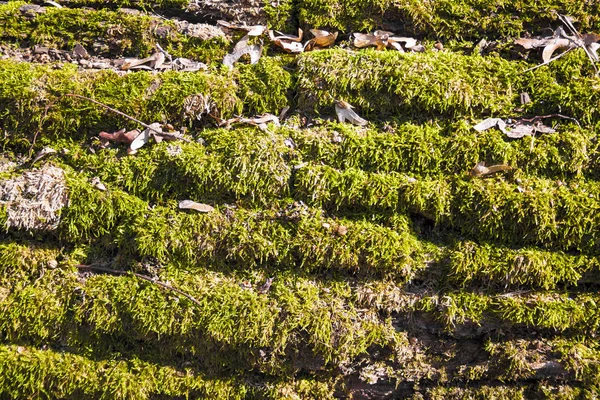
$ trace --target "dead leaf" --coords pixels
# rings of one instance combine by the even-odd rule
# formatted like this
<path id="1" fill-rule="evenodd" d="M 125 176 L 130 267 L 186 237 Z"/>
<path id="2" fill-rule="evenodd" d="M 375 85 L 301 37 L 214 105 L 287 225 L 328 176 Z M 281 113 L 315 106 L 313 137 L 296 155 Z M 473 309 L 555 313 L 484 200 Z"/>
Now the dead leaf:
<path id="1" fill-rule="evenodd" d="M 176 58 L 171 64 L 171 69 L 176 71 L 191 72 L 208 69 L 207 65 L 201 62 L 195 61 L 185 58 Z"/>
<path id="2" fill-rule="evenodd" d="M 353 106 L 346 102 L 342 100 L 335 100 L 335 108 L 337 116 L 339 121 L 343 123 L 347 120 L 352 123 L 356 125 L 363 126 L 369 122 L 357 115 L 356 112 L 352 110 Z"/>
<path id="3" fill-rule="evenodd" d="M 152 129 L 147 128 L 139 134 L 130 144 L 129 149 L 133 152 L 137 151 L 137 150 L 145 145 L 155 133 Z M 153 123 L 148 126 L 152 127 L 155 131 L 163 132 L 159 123 Z"/>
<path id="4" fill-rule="evenodd" d="M 246 32 L 248 36 L 259 36 L 263 34 L 266 30 L 266 26 L 260 25 L 246 26 L 248 25 L 238 25 L 234 24 L 221 20 L 216 23 L 228 29 L 235 30 L 241 30 Z"/>
<path id="5" fill-rule="evenodd" d="M 264 284 L 257 288 L 257 292 L 261 294 L 265 294 L 269 291 L 273 281 L 273 278 L 269 277 Z"/>
<path id="6" fill-rule="evenodd" d="M 385 42 L 379 37 L 375 35 L 359 33 L 353 33 L 354 39 L 353 43 L 355 47 L 360 48 L 371 46 L 375 46 L 379 50 L 385 50 L 387 43 Z"/>
<path id="7" fill-rule="evenodd" d="M 540 121 L 535 119 L 540 117 L 534 117 L 530 121 L 516 120 L 511 120 L 505 121 L 499 118 L 489 118 L 481 122 L 473 127 L 476 131 L 481 132 L 491 128 L 496 127 L 510 138 L 521 138 L 525 136 L 531 136 L 536 134 L 534 133 L 555 133 L 556 131 L 552 128 L 545 125 Z"/>
<path id="8" fill-rule="evenodd" d="M 136 129 L 126 132 L 124 128 L 120 130 L 113 133 L 103 132 L 105 131 L 99 132 L 99 136 L 102 140 L 102 145 L 105 146 L 110 142 L 118 142 L 130 144 L 140 133 L 140 131 Z"/>
<path id="9" fill-rule="evenodd" d="M 267 127 L 267 123 L 272 123 L 276 125 L 276 126 L 280 126 L 280 122 L 278 117 L 272 114 L 267 113 L 253 118 L 236 117 L 228 120 L 224 120 L 219 123 L 219 126 L 229 129 L 233 123 L 243 123 L 252 125 L 257 127 L 265 132 L 269 132 Z"/>
<path id="10" fill-rule="evenodd" d="M 290 53 L 300 53 L 304 50 L 303 46 L 300 42 L 302 35 L 302 31 L 303 30 L 299 29 L 299 36 L 295 37 L 287 35 L 274 36 L 272 29 L 268 31 L 271 42 L 277 46 Z"/>
<path id="11" fill-rule="evenodd" d="M 473 128 L 479 132 L 481 132 L 489 129 L 493 127 L 496 127 L 504 133 L 506 133 L 506 125 L 505 121 L 499 118 L 488 118 L 474 126 Z"/>
<path id="12" fill-rule="evenodd" d="M 190 200 L 184 200 L 179 203 L 179 208 L 182 209 L 192 209 L 200 212 L 205 213 L 213 212 L 215 209 L 211 206 L 206 204 L 200 203 L 195 202 Z"/>
<path id="13" fill-rule="evenodd" d="M 108 190 L 107 189 L 106 186 L 102 183 L 99 177 L 93 177 L 91 181 L 92 186 L 93 186 L 99 190 L 104 191 Z"/>
<path id="14" fill-rule="evenodd" d="M 230 68 L 233 68 L 233 64 L 239 60 L 239 58 L 246 54 L 249 54 L 251 59 L 250 63 L 253 64 L 257 63 L 260 58 L 262 51 L 262 46 L 258 45 L 248 45 L 248 43 L 250 36 L 246 35 L 238 42 L 234 48 L 232 53 L 228 54 L 224 57 L 223 64 Z"/>
<path id="15" fill-rule="evenodd" d="M 567 48 L 571 47 L 571 41 L 567 39 L 554 39 L 549 41 L 548 41 L 544 48 L 542 55 L 543 62 L 548 63 L 552 57 L 553 53 L 558 49 Z"/>
<path id="16" fill-rule="evenodd" d="M 324 48 L 330 46 L 334 44 L 338 36 L 338 32 L 333 33 L 323 30 L 312 29 L 309 31 L 313 34 L 314 38 L 306 42 L 304 46 L 304 51 L 310 51 L 316 49 Z"/>
<path id="17" fill-rule="evenodd" d="M 300 42 L 302 41 L 303 33 L 302 29 L 298 28 L 298 36 L 288 35 L 289 34 L 284 34 L 278 31 L 274 31 L 279 34 L 279 36 L 275 36 L 271 33 L 274 32 L 270 30 L 269 33 L 270 36 L 273 35 L 273 39 L 286 40 L 292 41 L 295 42 Z"/>
<path id="18" fill-rule="evenodd" d="M 50 147 L 45 147 L 37 153 L 31 163 L 32 164 L 34 164 L 41 159 L 47 156 L 48 155 L 57 153 L 57 151 Z"/>

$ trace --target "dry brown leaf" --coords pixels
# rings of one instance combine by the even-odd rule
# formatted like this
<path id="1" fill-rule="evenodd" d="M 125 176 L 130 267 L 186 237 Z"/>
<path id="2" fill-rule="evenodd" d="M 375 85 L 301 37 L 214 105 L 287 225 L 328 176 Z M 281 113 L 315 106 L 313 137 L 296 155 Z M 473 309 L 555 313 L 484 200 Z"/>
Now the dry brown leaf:
<path id="1" fill-rule="evenodd" d="M 153 130 L 147 128 L 132 141 L 129 147 L 129 149 L 133 152 L 137 151 L 140 148 L 144 146 L 155 133 L 156 132 L 152 130 L 163 132 L 159 123 L 153 123 L 149 125 Z"/>
<path id="2" fill-rule="evenodd" d="M 248 36 L 258 36 L 262 35 L 265 31 L 267 27 L 263 25 L 255 25 L 251 26 L 245 25 L 238 25 L 227 22 L 227 21 L 220 20 L 216 22 L 227 29 L 238 30 L 246 31 Z"/>
<path id="3" fill-rule="evenodd" d="M 272 114 L 267 113 L 263 115 L 252 118 L 236 117 L 228 120 L 224 120 L 220 121 L 219 126 L 227 129 L 231 128 L 231 125 L 235 123 L 243 123 L 252 125 L 257 127 L 263 131 L 268 132 L 267 122 L 268 123 L 270 122 L 275 124 L 276 126 L 280 126 L 280 122 L 278 117 Z"/>
<path id="4" fill-rule="evenodd" d="M 140 133 L 140 131 L 136 129 L 126 132 L 125 128 L 120 130 L 113 133 L 103 132 L 105 131 L 99 132 L 99 138 L 104 139 L 102 143 L 106 144 L 110 141 L 114 142 L 118 142 L 130 144 Z"/>
<path id="5" fill-rule="evenodd" d="M 230 68 L 233 68 L 233 64 L 239 60 L 239 58 L 246 54 L 249 54 L 251 59 L 251 64 L 257 63 L 260 58 L 262 51 L 262 46 L 258 45 L 248 45 L 248 43 L 250 36 L 246 35 L 238 42 L 234 48 L 232 53 L 228 54 L 224 57 L 223 64 Z"/>
<path id="6" fill-rule="evenodd" d="M 45 147 L 37 153 L 31 163 L 32 164 L 34 164 L 41 159 L 51 154 L 55 154 L 58 152 L 57 151 L 50 147 Z"/>
<path id="7" fill-rule="evenodd" d="M 299 53 L 303 52 L 304 48 L 300 42 L 302 34 L 302 30 L 299 29 L 299 37 L 285 36 L 286 35 L 275 37 L 272 30 L 269 30 L 269 38 L 273 43 L 287 52 L 292 53 Z"/>
<path id="8" fill-rule="evenodd" d="M 107 190 L 106 186 L 102 183 L 99 177 L 93 177 L 91 180 L 91 184 L 96 188 L 101 191 L 105 191 Z"/>
<path id="9" fill-rule="evenodd" d="M 160 66 L 164 61 L 164 55 L 160 52 L 156 52 L 150 56 L 143 59 L 128 59 L 124 60 L 124 62 L 121 66 L 121 70 L 137 69 L 152 68 L 158 61 Z M 150 66 L 146 66 L 143 64 L 150 64 Z M 160 61 L 161 55 L 162 57 L 162 61 Z"/>
<path id="10" fill-rule="evenodd" d="M 376 46 L 377 50 L 385 50 L 387 43 L 379 37 L 375 35 L 359 33 L 353 33 L 354 39 L 353 43 L 355 47 L 360 48 L 371 46 Z"/>
<path id="11" fill-rule="evenodd" d="M 303 33 L 302 29 L 298 28 L 298 36 L 296 36 L 280 33 L 282 32 L 269 30 L 269 35 L 272 39 L 276 39 L 289 41 L 296 42 L 300 42 L 302 41 Z M 274 36 L 273 32 L 274 32 L 280 35 L 278 36 Z"/>
<path id="12" fill-rule="evenodd" d="M 484 131 L 493 127 L 496 127 L 504 133 L 507 137 L 516 139 L 526 136 L 531 136 L 537 133 L 555 133 L 556 131 L 552 128 L 545 125 L 540 121 L 528 122 L 514 121 L 508 120 L 508 123 L 500 118 L 489 118 L 474 126 L 474 129 L 480 132 Z"/>
<path id="13" fill-rule="evenodd" d="M 335 108 L 337 116 L 339 121 L 343 123 L 347 120 L 353 124 L 360 126 L 366 125 L 369 122 L 357 115 L 356 112 L 352 110 L 353 106 L 346 102 L 342 100 L 335 100 Z"/>
<path id="14" fill-rule="evenodd" d="M 567 48 L 571 47 L 571 41 L 567 39 L 554 39 L 547 42 L 546 46 L 545 46 L 542 54 L 542 58 L 544 63 L 548 63 L 552 57 L 553 53 L 558 49 Z"/>
<path id="15" fill-rule="evenodd" d="M 322 48 L 330 46 L 334 44 L 338 36 L 338 32 L 332 33 L 322 30 L 311 29 L 310 32 L 313 34 L 314 38 L 306 42 L 304 46 L 304 51 L 309 51 L 313 50 L 317 48 Z"/>
<path id="16" fill-rule="evenodd" d="M 179 208 L 182 209 L 191 209 L 195 210 L 199 212 L 207 213 L 212 212 L 215 210 L 212 206 L 206 204 L 200 203 L 195 202 L 190 200 L 184 200 L 179 203 Z"/>

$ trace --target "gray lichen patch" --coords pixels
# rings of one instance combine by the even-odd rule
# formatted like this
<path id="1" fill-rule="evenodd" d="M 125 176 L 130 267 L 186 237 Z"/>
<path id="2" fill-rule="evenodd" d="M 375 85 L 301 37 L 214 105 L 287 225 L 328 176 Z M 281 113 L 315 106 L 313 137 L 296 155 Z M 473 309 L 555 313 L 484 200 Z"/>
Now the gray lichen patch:
<path id="1" fill-rule="evenodd" d="M 0 204 L 6 207 L 7 215 L 6 228 L 33 230 L 55 230 L 58 226 L 60 219 L 59 211 L 67 204 L 68 198 L 63 169 L 52 166 L 45 166 L 40 169 L 31 170 L 11 179 L 0 181 Z"/>

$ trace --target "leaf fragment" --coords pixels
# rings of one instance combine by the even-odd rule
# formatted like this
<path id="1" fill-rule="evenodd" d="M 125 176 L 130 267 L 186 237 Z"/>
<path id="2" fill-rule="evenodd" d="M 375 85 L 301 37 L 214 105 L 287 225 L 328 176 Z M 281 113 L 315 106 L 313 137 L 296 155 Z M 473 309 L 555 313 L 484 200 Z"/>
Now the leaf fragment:
<path id="1" fill-rule="evenodd" d="M 275 36 L 272 30 L 268 30 L 269 37 L 272 43 L 289 53 L 299 53 L 303 52 L 304 48 L 301 43 L 302 33 L 303 33 L 301 29 L 298 29 L 298 36 L 296 37 L 289 35 L 285 35 Z"/>
<path id="2" fill-rule="evenodd" d="M 228 29 L 245 31 L 247 34 L 247 36 L 261 36 L 265 31 L 267 27 L 263 25 L 254 25 L 250 26 L 246 25 L 238 25 L 222 20 L 220 20 L 216 23 Z"/>
<path id="3" fill-rule="evenodd" d="M 212 212 L 216 210 L 211 206 L 206 204 L 195 202 L 191 200 L 184 200 L 179 203 L 179 208 L 182 209 L 191 209 L 199 212 L 206 213 Z"/>
<path id="4" fill-rule="evenodd" d="M 470 172 L 469 174 L 474 177 L 480 177 L 507 170 L 511 170 L 512 167 L 508 165 L 495 165 L 488 167 L 485 166 L 485 162 L 478 162 L 475 166 Z"/>
<path id="5" fill-rule="evenodd" d="M 233 68 L 233 64 L 239 60 L 244 54 L 249 54 L 251 59 L 251 64 L 257 63 L 260 58 L 262 51 L 262 46 L 258 45 L 248 45 L 248 42 L 251 36 L 246 35 L 237 43 L 232 52 L 224 57 L 223 64 L 230 68 Z"/>
<path id="6" fill-rule="evenodd" d="M 304 51 L 311 51 L 315 49 L 321 49 L 330 46 L 334 44 L 338 36 L 338 32 L 333 33 L 323 30 L 311 29 L 310 31 L 314 38 L 306 42 L 304 46 Z"/>
<path id="7" fill-rule="evenodd" d="M 335 100 L 335 108 L 337 116 L 339 121 L 343 123 L 347 120 L 351 123 L 360 126 L 367 125 L 368 121 L 362 118 L 353 110 L 353 106 L 346 102 L 342 100 Z"/>

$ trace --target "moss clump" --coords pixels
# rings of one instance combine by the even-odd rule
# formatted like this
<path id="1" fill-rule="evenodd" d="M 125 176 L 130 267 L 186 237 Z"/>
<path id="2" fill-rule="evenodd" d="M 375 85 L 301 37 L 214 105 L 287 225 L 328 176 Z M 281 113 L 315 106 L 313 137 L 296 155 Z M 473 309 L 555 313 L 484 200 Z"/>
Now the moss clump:
<path id="1" fill-rule="evenodd" d="M 559 124 L 560 133 L 521 140 L 510 140 L 501 132 L 495 129 L 477 133 L 472 127 L 471 121 L 467 119 L 451 123 L 437 119 L 421 124 L 410 122 L 390 123 L 384 130 L 374 128 L 366 129 L 338 123 L 329 123 L 317 128 L 303 130 L 283 128 L 276 133 L 292 137 L 304 161 L 322 163 L 337 169 L 355 168 L 371 172 L 397 172 L 434 177 L 441 175 L 464 174 L 480 161 L 486 161 L 488 165 L 502 163 L 517 167 L 527 175 L 565 179 L 580 176 L 594 177 L 600 175 L 595 159 L 597 145 L 595 131 L 591 129 L 584 129 L 571 124 Z M 342 141 L 336 142 L 336 137 Z"/>
<path id="2" fill-rule="evenodd" d="M 79 398 L 83 396 L 87 398 L 146 399 L 162 396 L 174 397 L 183 396 L 243 399 L 252 391 L 246 385 L 233 379 L 216 379 L 206 378 L 189 370 L 154 364 L 135 358 L 128 360 L 93 360 L 71 353 L 53 350 L 40 350 L 34 347 L 2 345 L 0 349 L 0 394 L 11 397 L 31 396 L 45 398 Z"/>
<path id="3" fill-rule="evenodd" d="M 491 245 L 478 245 L 474 242 L 464 241 L 457 244 L 449 250 L 449 269 L 448 280 L 454 285 L 466 287 L 473 285 L 496 285 L 502 287 L 507 285 L 516 286 L 539 287 L 547 290 L 554 289 L 563 284 L 576 285 L 585 273 L 591 270 L 598 271 L 598 259 L 582 256 L 575 256 L 557 252 L 545 251 L 534 248 L 514 249 L 499 247 Z"/>
<path id="4" fill-rule="evenodd" d="M 263 113 L 268 112 L 278 115 L 281 110 L 288 104 L 288 98 L 292 89 L 292 74 L 283 68 L 281 59 L 262 57 L 257 64 L 251 65 L 241 65 L 238 67 L 240 74 L 239 83 L 240 81 L 239 95 L 245 106 L 248 110 L 252 110 L 257 113 Z"/>
<path id="5" fill-rule="evenodd" d="M 521 36 L 528 32 L 540 30 L 555 24 L 557 12 L 575 17 L 580 22 L 582 31 L 597 30 L 600 24 L 597 5 L 587 5 L 571 0 L 545 0 L 534 3 L 523 1 L 507 1 L 493 2 L 481 0 L 445 0 L 426 3 L 416 0 L 412 0 L 401 2 L 385 0 L 358 1 L 354 0 L 301 0 L 298 5 L 300 25 L 318 28 L 328 27 L 347 32 L 354 31 L 368 31 L 378 29 L 389 29 L 408 35 L 426 36 L 437 39 L 465 39 L 478 40 L 485 36 L 492 39 Z"/>
<path id="6" fill-rule="evenodd" d="M 431 180 L 423 180 L 397 173 L 383 174 L 369 173 L 354 169 L 339 171 L 330 167 L 310 165 L 298 170 L 295 193 L 310 204 L 336 210 L 374 210 L 416 213 L 443 225 L 455 228 L 473 239 L 520 246 L 534 244 L 556 249 L 592 252 L 597 250 L 600 242 L 595 232 L 595 209 L 600 188 L 594 181 L 572 182 L 569 187 L 560 182 L 543 179 L 525 178 L 512 182 L 497 178 L 487 179 L 455 178 Z"/>
<path id="7" fill-rule="evenodd" d="M 195 58 L 207 63 L 221 59 L 226 53 L 227 40 L 223 37 L 217 37 L 207 40 L 185 35 L 177 30 L 175 23 L 143 15 L 135 15 L 119 11 L 60 8 L 47 7 L 44 12 L 29 18 L 21 14 L 18 8 L 27 3 L 15 1 L 0 6 L 0 19 L 4 22 L 0 28 L 0 37 L 22 43 L 40 44 L 61 49 L 71 50 L 77 42 L 97 54 L 125 55 L 145 57 L 154 51 L 155 44 L 159 43 L 174 56 L 182 56 Z"/>
<path id="8" fill-rule="evenodd" d="M 519 105 L 519 93 L 526 90 L 535 100 L 529 111 L 541 114 L 561 111 L 588 123 L 597 117 L 596 103 L 598 92 L 589 90 L 596 84 L 596 78 L 585 77 L 573 67 L 567 67 L 569 60 L 560 65 L 575 73 L 578 79 L 563 80 L 551 69 L 525 74 L 521 72 L 528 67 L 524 62 L 510 61 L 495 56 L 483 57 L 478 55 L 468 56 L 452 52 L 399 53 L 368 50 L 353 52 L 337 49 L 306 53 L 298 57 L 299 73 L 298 89 L 300 93 L 299 106 L 307 111 L 315 109 L 329 113 L 333 113 L 333 98 L 343 99 L 360 108 L 361 112 L 368 117 L 385 119 L 397 115 L 419 121 L 430 118 L 468 116 L 510 116 Z"/>

